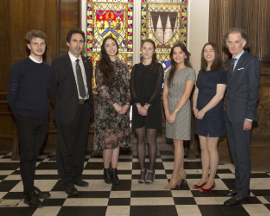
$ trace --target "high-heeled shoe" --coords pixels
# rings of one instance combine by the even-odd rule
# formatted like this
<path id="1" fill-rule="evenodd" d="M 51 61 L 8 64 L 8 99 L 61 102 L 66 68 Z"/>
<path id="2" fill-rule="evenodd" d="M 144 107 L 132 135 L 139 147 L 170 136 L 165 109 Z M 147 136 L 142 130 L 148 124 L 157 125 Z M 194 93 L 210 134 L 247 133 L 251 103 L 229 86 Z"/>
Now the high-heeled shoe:
<path id="1" fill-rule="evenodd" d="M 148 184 L 152 184 L 154 182 L 155 178 L 155 170 L 149 170 L 147 174 L 146 175 L 145 180 L 146 178 L 145 183 Z M 148 179 L 147 179 L 149 174 L 150 172 L 153 176 L 152 180 Z"/>
<path id="2" fill-rule="evenodd" d="M 193 187 L 195 189 L 199 189 L 203 187 L 207 182 L 204 183 L 200 185 L 195 184 Z"/>
<path id="3" fill-rule="evenodd" d="M 145 173 L 144 179 L 139 179 L 138 182 L 140 184 L 146 183 L 145 182 L 147 171 L 147 169 L 145 168 L 141 170 L 141 176 L 143 172 L 144 173 Z"/>
<path id="4" fill-rule="evenodd" d="M 184 175 L 182 177 L 179 173 L 179 176 L 181 176 L 181 178 L 179 178 L 180 183 L 179 181 L 179 187 L 181 184 L 182 180 L 185 180 L 186 181 L 187 174 L 184 170 Z"/>
<path id="5" fill-rule="evenodd" d="M 168 184 L 165 186 L 163 187 L 166 189 L 172 189 L 176 188 L 177 185 L 180 187 L 182 180 L 186 180 L 187 175 L 186 171 L 185 173 L 182 177 L 179 173 L 179 176 L 178 176 L 175 184 L 173 185 Z"/>
<path id="6" fill-rule="evenodd" d="M 182 178 L 180 174 L 179 175 L 177 179 L 175 184 L 171 185 L 170 183 L 163 187 L 166 189 L 172 189 L 176 188 L 177 185 L 180 186 Z"/>
<path id="7" fill-rule="evenodd" d="M 210 188 L 206 189 L 202 187 L 200 191 L 202 193 L 207 193 L 211 191 L 216 185 L 215 186 L 215 181 L 214 183 Z"/>

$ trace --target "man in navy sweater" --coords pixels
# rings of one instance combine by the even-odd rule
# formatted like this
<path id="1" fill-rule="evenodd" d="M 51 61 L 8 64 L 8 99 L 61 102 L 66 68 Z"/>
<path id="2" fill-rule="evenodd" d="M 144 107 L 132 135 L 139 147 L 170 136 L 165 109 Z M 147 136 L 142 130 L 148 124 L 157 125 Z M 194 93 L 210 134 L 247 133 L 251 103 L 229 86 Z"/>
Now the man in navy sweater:
<path id="1" fill-rule="evenodd" d="M 32 30 L 26 34 L 25 38 L 30 54 L 27 58 L 21 61 L 17 62 L 11 67 L 8 91 L 7 97 L 8 101 L 16 120 L 16 124 L 18 132 L 20 147 L 20 168 L 24 189 L 24 202 L 30 206 L 37 207 L 41 207 L 41 202 L 38 198 L 47 198 L 51 195 L 47 192 L 41 192 L 34 184 L 35 167 L 40 148 L 44 141 L 47 132 L 48 124 L 49 103 L 48 92 L 54 75 L 54 71 L 52 67 L 42 61 L 42 57 L 45 51 L 46 45 L 46 34 L 39 30 Z"/>

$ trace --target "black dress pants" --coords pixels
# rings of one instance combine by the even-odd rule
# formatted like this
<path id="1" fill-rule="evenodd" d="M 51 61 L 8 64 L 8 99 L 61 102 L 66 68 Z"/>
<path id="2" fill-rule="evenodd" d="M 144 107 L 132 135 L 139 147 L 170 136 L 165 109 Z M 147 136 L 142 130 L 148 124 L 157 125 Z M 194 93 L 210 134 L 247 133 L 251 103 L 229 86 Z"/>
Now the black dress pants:
<path id="1" fill-rule="evenodd" d="M 56 159 L 58 172 L 62 181 L 64 188 L 68 186 L 73 185 L 75 180 L 81 178 L 82 172 L 83 172 L 84 162 L 85 155 L 87 142 L 90 117 L 90 106 L 87 102 L 86 104 L 78 104 L 78 107 L 75 116 L 73 120 L 70 124 L 65 124 L 57 122 L 57 148 Z"/>
<path id="2" fill-rule="evenodd" d="M 17 114 L 16 117 L 16 123 L 18 134 L 20 146 L 20 170 L 24 188 L 24 192 L 34 192 L 34 180 L 36 160 L 47 133 L 48 125 L 48 116 L 42 117 L 30 117 L 24 116 Z"/>
<path id="3" fill-rule="evenodd" d="M 226 132 L 230 148 L 231 155 L 235 166 L 235 175 L 236 187 L 238 190 L 237 195 L 241 197 L 248 197 L 249 195 L 250 176 L 251 172 L 250 149 L 251 130 L 243 130 L 243 122 L 239 123 L 234 123 L 229 121 L 228 117 L 225 117 Z"/>

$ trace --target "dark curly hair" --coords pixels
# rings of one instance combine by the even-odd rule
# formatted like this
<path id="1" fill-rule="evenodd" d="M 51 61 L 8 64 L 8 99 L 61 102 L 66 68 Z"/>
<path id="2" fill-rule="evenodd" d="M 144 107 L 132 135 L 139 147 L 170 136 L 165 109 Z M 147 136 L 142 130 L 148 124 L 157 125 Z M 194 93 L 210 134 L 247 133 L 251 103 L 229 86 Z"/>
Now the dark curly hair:
<path id="1" fill-rule="evenodd" d="M 174 45 L 171 49 L 170 55 L 171 61 L 171 68 L 168 76 L 167 83 L 168 87 L 170 87 L 176 71 L 177 69 L 177 63 L 174 61 L 173 56 L 174 50 L 177 46 L 178 47 L 185 53 L 186 57 L 184 60 L 184 65 L 187 67 L 192 67 L 190 62 L 189 59 L 191 54 L 187 51 L 187 49 L 185 45 L 181 43 L 178 43 Z"/>
<path id="2" fill-rule="evenodd" d="M 111 59 L 110 58 L 105 49 L 105 45 L 106 41 L 110 39 L 114 41 L 116 43 L 117 47 L 117 51 L 116 56 L 118 53 L 118 51 L 119 47 L 115 38 L 111 36 L 107 36 L 103 41 L 101 48 L 101 58 L 98 63 L 98 67 L 100 71 L 103 75 L 103 83 L 109 86 L 111 85 L 113 81 L 115 76 L 114 71 L 114 70 Z"/>
<path id="3" fill-rule="evenodd" d="M 157 57 L 156 52 L 155 52 L 152 57 L 151 65 L 150 66 L 150 70 L 154 72 L 155 74 L 157 63 Z M 146 39 L 142 42 L 141 47 L 143 47 L 143 44 L 147 42 L 151 43 L 153 45 L 154 49 L 155 50 L 156 50 L 156 46 L 153 40 L 149 39 Z"/>

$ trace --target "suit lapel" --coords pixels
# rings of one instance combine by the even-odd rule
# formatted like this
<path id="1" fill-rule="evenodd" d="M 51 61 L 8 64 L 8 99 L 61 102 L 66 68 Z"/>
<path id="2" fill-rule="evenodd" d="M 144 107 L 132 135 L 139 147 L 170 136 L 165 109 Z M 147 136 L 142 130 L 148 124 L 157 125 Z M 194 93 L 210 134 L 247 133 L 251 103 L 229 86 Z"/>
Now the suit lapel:
<path id="1" fill-rule="evenodd" d="M 73 76 L 73 80 L 76 87 L 76 83 L 74 74 L 72 65 L 71 60 L 68 54 L 66 54 L 66 62 L 68 73 L 71 74 L 72 78 Z"/>
<path id="2" fill-rule="evenodd" d="M 227 80 L 228 78 L 227 82 L 228 84 L 231 80 L 232 74 L 232 70 L 231 65 L 232 59 L 227 63 L 228 72 L 228 76 Z"/>
<path id="3" fill-rule="evenodd" d="M 234 70 L 230 76 L 231 76 L 230 81 L 232 81 L 232 80 L 235 76 L 236 73 L 242 72 L 240 69 L 240 71 L 237 69 L 241 68 L 245 59 L 246 54 L 247 56 L 247 51 L 246 51 L 241 55 L 240 59 L 239 59 L 237 64 Z M 231 59 L 230 62 L 232 61 Z"/>

